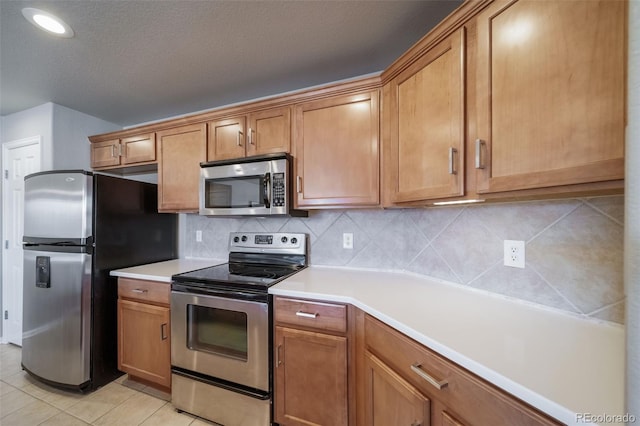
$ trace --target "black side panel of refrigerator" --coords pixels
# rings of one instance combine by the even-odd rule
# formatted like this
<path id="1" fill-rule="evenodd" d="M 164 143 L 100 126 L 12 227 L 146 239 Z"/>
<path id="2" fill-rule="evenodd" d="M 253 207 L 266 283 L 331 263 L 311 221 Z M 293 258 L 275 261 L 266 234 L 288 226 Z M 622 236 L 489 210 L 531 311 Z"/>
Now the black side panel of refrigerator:
<path id="1" fill-rule="evenodd" d="M 157 185 L 103 175 L 95 174 L 94 179 L 94 233 L 95 241 L 93 279 L 92 363 L 92 389 L 107 383 L 122 374 L 117 368 L 117 279 L 109 275 L 110 270 L 177 258 L 177 214 L 157 213 Z"/>

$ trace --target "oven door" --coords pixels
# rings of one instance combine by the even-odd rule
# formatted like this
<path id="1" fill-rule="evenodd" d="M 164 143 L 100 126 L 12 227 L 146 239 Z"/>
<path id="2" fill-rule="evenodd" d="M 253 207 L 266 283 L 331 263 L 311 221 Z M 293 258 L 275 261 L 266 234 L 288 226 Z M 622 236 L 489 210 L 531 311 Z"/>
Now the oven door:
<path id="1" fill-rule="evenodd" d="M 199 214 L 212 216 L 253 215 L 263 216 L 287 214 L 287 159 L 282 159 L 243 163 L 202 166 L 201 171 L 199 207 Z"/>
<path id="2" fill-rule="evenodd" d="M 268 392 L 269 388 L 269 315 L 267 303 L 172 291 L 171 296 L 171 358 L 173 366 Z"/>

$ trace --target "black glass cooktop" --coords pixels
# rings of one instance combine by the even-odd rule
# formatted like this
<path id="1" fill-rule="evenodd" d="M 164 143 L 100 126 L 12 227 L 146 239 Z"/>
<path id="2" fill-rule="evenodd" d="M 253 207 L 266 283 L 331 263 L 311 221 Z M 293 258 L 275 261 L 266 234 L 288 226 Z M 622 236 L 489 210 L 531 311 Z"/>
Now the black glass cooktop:
<path id="1" fill-rule="evenodd" d="M 265 290 L 272 285 L 301 270 L 304 266 L 284 266 L 238 263 L 231 262 L 223 264 L 180 274 L 172 276 L 172 280 L 179 283 L 196 283 L 214 286 L 219 285 L 227 287 L 247 287 L 257 289 L 264 288 Z"/>

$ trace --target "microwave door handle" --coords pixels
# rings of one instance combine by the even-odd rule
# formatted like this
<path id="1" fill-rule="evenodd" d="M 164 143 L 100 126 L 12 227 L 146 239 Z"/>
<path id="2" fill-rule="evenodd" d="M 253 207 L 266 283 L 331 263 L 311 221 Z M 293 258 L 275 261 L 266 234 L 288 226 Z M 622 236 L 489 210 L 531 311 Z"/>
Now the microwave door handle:
<path id="1" fill-rule="evenodd" d="M 270 173 L 265 173 L 263 182 L 264 188 L 264 203 L 266 208 L 270 208 L 271 200 L 271 188 L 270 177 Z"/>

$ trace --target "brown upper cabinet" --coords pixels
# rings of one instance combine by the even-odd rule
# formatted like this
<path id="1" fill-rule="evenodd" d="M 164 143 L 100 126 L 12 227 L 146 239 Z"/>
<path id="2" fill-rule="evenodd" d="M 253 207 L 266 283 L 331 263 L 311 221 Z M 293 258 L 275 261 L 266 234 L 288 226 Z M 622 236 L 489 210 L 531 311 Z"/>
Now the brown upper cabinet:
<path id="1" fill-rule="evenodd" d="M 160 160 L 158 170 L 158 211 L 163 212 L 197 212 L 199 208 L 199 193 L 200 163 L 206 160 L 206 127 L 205 123 L 200 123 L 157 132 L 157 136 L 160 148 Z"/>
<path id="2" fill-rule="evenodd" d="M 156 149 L 156 136 L 154 132 L 134 136 L 91 143 L 91 164 L 92 168 L 97 169 L 120 167 L 132 165 L 155 163 L 157 158 Z"/>
<path id="3" fill-rule="evenodd" d="M 357 94 L 338 96 L 302 103 L 295 107 L 294 140 L 293 153 L 295 160 L 295 168 L 297 197 L 295 201 L 296 208 L 343 207 L 375 206 L 379 204 L 379 124 L 378 89 Z"/>
<path id="4" fill-rule="evenodd" d="M 387 168 L 392 184 L 390 190 L 391 202 L 402 202 L 464 195 L 464 191 L 465 87 L 465 33 L 463 27 L 440 42 L 390 82 L 384 93 L 389 95 L 390 110 L 387 117 L 390 133 Z"/>
<path id="5" fill-rule="evenodd" d="M 626 72 L 626 1 L 594 1 L 571 2 L 495 1 L 477 16 L 477 113 L 478 117 L 476 143 L 477 193 L 487 193 L 624 179 L 625 84 Z"/>
<path id="6" fill-rule="evenodd" d="M 291 108 L 287 106 L 279 108 L 274 108 L 245 115 L 208 122 L 207 161 L 231 159 L 277 152 L 289 152 L 291 140 Z"/>

